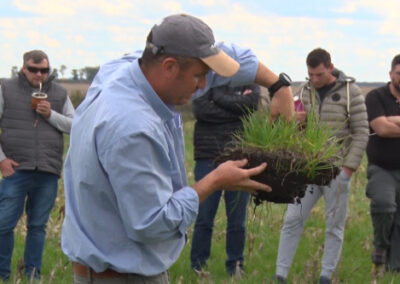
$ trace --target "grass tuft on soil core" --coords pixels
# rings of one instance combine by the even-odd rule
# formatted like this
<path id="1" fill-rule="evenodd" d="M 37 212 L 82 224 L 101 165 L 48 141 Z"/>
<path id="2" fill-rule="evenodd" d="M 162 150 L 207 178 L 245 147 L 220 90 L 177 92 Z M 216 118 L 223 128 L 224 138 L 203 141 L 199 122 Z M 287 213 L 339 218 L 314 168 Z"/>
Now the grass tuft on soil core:
<path id="1" fill-rule="evenodd" d="M 243 130 L 235 134 L 234 149 L 256 149 L 268 153 L 280 153 L 285 157 L 292 157 L 293 162 L 290 169 L 284 169 L 287 171 L 294 171 L 307 177 L 307 178 L 314 179 L 319 171 L 325 171 L 330 170 L 337 166 L 340 161 L 339 153 L 342 146 L 338 138 L 335 137 L 335 130 L 329 128 L 326 124 L 319 121 L 317 115 L 312 111 L 308 114 L 307 121 L 304 125 L 300 125 L 295 119 L 289 120 L 280 117 L 273 122 L 270 121 L 268 112 L 264 111 L 258 111 L 243 118 Z M 277 163 L 279 166 L 279 157 Z"/>

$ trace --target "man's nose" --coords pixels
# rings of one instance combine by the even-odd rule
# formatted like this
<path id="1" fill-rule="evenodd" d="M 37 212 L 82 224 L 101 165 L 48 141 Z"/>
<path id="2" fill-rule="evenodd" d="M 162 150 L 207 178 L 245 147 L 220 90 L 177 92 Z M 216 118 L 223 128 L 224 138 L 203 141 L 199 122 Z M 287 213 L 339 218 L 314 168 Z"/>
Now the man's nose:
<path id="1" fill-rule="evenodd" d="M 318 81 L 319 80 L 315 77 L 311 76 L 310 79 L 311 82 L 313 83 L 317 83 Z"/>

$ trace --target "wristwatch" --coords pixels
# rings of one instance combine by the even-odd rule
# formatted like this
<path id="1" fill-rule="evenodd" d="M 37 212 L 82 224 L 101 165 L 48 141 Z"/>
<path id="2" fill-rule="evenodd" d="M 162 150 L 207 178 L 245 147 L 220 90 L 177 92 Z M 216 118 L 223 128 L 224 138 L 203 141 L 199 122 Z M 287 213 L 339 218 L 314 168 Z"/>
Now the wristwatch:
<path id="1" fill-rule="evenodd" d="M 271 99 L 278 90 L 283 86 L 290 86 L 292 81 L 291 82 L 291 78 L 285 73 L 280 73 L 279 76 L 278 81 L 276 81 L 273 85 L 268 88 L 269 94 Z"/>

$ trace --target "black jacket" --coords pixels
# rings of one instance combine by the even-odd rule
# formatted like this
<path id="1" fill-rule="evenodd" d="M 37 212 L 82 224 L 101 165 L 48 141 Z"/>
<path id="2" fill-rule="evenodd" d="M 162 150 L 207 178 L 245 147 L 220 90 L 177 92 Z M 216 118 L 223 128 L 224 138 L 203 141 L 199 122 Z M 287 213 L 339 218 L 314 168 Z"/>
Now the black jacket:
<path id="1" fill-rule="evenodd" d="M 193 112 L 196 119 L 194 134 L 194 159 L 213 159 L 223 150 L 226 145 L 232 141 L 232 135 L 237 131 L 241 130 L 242 126 L 241 118 L 245 115 L 257 109 L 261 91 L 258 85 L 253 84 L 239 87 L 233 87 L 223 86 L 211 89 L 204 95 L 194 100 L 192 104 L 193 108 Z M 250 94 L 242 95 L 246 90 L 251 90 Z"/>

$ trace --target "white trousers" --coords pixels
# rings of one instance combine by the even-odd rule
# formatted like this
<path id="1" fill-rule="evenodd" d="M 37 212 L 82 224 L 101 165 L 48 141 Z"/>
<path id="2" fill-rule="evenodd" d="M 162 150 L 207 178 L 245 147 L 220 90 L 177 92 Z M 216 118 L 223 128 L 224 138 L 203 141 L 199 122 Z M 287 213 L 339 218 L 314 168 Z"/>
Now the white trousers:
<path id="1" fill-rule="evenodd" d="M 276 274 L 286 278 L 290 268 L 306 221 L 312 208 L 317 202 L 322 195 L 325 201 L 325 219 L 326 223 L 325 242 L 322 263 L 322 269 L 320 275 L 330 279 L 337 266 L 340 257 L 343 241 L 344 232 L 350 187 L 350 179 L 342 169 L 338 176 L 327 186 L 308 185 L 305 197 L 301 199 L 301 204 L 289 204 L 281 233 L 278 252 Z"/>

